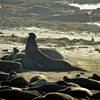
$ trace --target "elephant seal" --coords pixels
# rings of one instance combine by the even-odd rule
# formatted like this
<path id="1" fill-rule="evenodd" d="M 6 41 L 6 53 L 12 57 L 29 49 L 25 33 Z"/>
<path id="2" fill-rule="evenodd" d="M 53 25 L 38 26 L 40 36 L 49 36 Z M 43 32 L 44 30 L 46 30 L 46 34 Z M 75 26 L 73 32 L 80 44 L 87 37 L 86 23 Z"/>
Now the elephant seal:
<path id="1" fill-rule="evenodd" d="M 81 86 L 82 87 L 92 90 L 100 90 L 100 82 L 92 79 L 84 78 L 79 77 L 71 79 L 66 76 L 65 77 L 64 75 L 63 80 L 67 82 L 72 82 L 77 84 Z"/>
<path id="2" fill-rule="evenodd" d="M 46 80 L 42 79 L 40 80 L 38 80 L 34 82 L 29 85 L 31 87 L 40 87 L 45 85 L 49 85 L 51 83 Z"/>
<path id="3" fill-rule="evenodd" d="M 26 57 L 33 61 L 34 61 L 34 65 L 37 67 L 38 67 L 38 63 L 37 52 L 36 51 L 38 47 L 36 41 L 36 35 L 33 33 L 29 33 L 29 38 L 28 36 L 27 42 L 25 47 L 25 51 Z"/>
<path id="4" fill-rule="evenodd" d="M 48 83 L 50 84 L 45 84 L 41 86 L 37 87 L 31 87 L 27 90 L 35 90 L 39 92 L 39 93 L 43 95 L 50 92 L 55 92 L 59 90 L 64 89 L 67 87 L 65 86 L 60 85 L 56 84 L 53 83 L 53 84 Z"/>
<path id="5" fill-rule="evenodd" d="M 15 47 L 13 49 L 13 53 L 16 54 L 20 51 Z"/>
<path id="6" fill-rule="evenodd" d="M 22 64 L 22 68 L 25 69 L 31 69 L 35 67 L 32 65 L 34 65 L 30 59 L 28 59 L 25 53 L 17 52 L 13 57 L 13 61 L 16 62 L 21 63 Z"/>
<path id="7" fill-rule="evenodd" d="M 26 77 L 22 76 L 17 76 L 13 78 L 9 81 L 14 85 L 17 87 L 22 88 L 23 88 L 27 87 L 29 84 L 28 79 Z"/>
<path id="8" fill-rule="evenodd" d="M 70 82 L 61 81 L 57 81 L 56 83 L 55 81 L 55 84 L 67 86 L 65 87 L 80 87 L 78 84 Z"/>
<path id="9" fill-rule="evenodd" d="M 31 78 L 30 83 L 36 82 L 38 80 L 43 80 L 41 79 L 48 80 L 47 77 L 41 74 L 37 75 L 36 75 Z"/>
<path id="10" fill-rule="evenodd" d="M 14 78 L 1 82 L 1 86 L 8 86 L 22 88 L 26 88 L 29 84 L 28 80 L 24 77 L 22 76 L 15 76 Z"/>
<path id="11" fill-rule="evenodd" d="M 2 60 L 12 60 L 13 59 L 11 55 L 6 54 L 5 56 L 4 54 L 4 56 L 0 58 Z"/>
<path id="12" fill-rule="evenodd" d="M 8 89 L 4 89 L 6 90 L 0 90 L 0 98 L 2 98 L 8 100 L 32 100 L 37 97 L 38 97 L 38 95 L 27 92 L 20 90 Z"/>
<path id="13" fill-rule="evenodd" d="M 92 92 L 89 90 L 85 88 L 79 87 L 70 87 L 63 90 L 60 90 L 60 92 L 69 94 L 70 95 L 76 98 L 82 98 L 86 99 L 88 96 L 88 98 L 92 97 Z"/>
<path id="14" fill-rule="evenodd" d="M 10 61 L 4 61 L 0 60 L 0 70 L 5 72 L 9 72 L 13 71 L 20 72 L 22 70 L 22 66 L 21 63 Z"/>
<path id="15" fill-rule="evenodd" d="M 22 69 L 31 70 L 36 70 L 38 68 L 35 66 L 35 62 L 29 59 L 25 58 L 26 59 L 15 59 L 14 62 L 18 62 L 22 64 Z"/>
<path id="16" fill-rule="evenodd" d="M 26 56 L 31 59 L 31 60 L 36 62 L 37 69 L 45 71 L 75 71 L 73 70 L 82 71 L 87 71 L 85 70 L 84 69 L 72 66 L 71 64 L 67 62 L 62 60 L 58 60 L 50 57 L 45 54 L 39 50 L 37 44 L 36 39 L 36 35 L 33 33 L 29 33 L 29 37 L 28 37 L 25 49 Z M 38 64 L 42 65 L 43 66 L 38 66 Z"/>
<path id="17" fill-rule="evenodd" d="M 73 100 L 75 99 L 71 96 L 67 94 L 55 92 L 52 92 L 48 93 L 42 97 L 35 98 L 35 100 Z"/>
<path id="18" fill-rule="evenodd" d="M 27 57 L 25 53 L 17 53 L 16 55 L 15 53 L 14 60 L 12 61 L 16 62 L 20 62 L 22 65 L 23 70 L 24 69 L 31 70 L 36 70 L 37 68 L 35 60 L 33 60 L 28 57 Z M 35 59 L 35 58 L 34 57 L 34 59 Z"/>
<path id="19" fill-rule="evenodd" d="M 92 77 L 88 77 L 95 80 L 100 81 L 100 76 L 97 74 L 93 74 Z"/>
<path id="20" fill-rule="evenodd" d="M 14 47 L 13 50 L 13 52 L 12 53 L 8 55 L 4 55 L 2 58 L 1 56 L 1 60 L 13 60 L 14 55 L 18 53 L 20 51 L 18 49 Z"/>

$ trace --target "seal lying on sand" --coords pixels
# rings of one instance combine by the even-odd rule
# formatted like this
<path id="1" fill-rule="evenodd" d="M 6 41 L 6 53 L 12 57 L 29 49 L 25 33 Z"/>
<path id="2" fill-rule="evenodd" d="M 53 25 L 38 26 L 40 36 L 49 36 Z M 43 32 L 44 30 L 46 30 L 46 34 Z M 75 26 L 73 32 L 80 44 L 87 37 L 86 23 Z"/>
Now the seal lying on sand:
<path id="1" fill-rule="evenodd" d="M 64 75 L 63 80 L 67 82 L 72 82 L 77 84 L 81 86 L 82 87 L 93 90 L 100 90 L 100 82 L 92 79 L 84 78 L 79 77 L 71 79 L 66 76 L 65 77 Z"/>
<path id="2" fill-rule="evenodd" d="M 80 87 L 78 84 L 70 82 L 61 81 L 57 81 L 56 83 L 55 81 L 55 84 L 67 86 L 65 87 Z"/>
<path id="3" fill-rule="evenodd" d="M 75 99 L 71 96 L 67 94 L 60 93 L 56 92 L 51 92 L 42 97 L 38 97 L 33 100 L 73 100 Z"/>
<path id="4" fill-rule="evenodd" d="M 41 74 L 33 76 L 30 80 L 30 83 L 36 82 L 36 81 L 44 79 L 44 80 L 48 80 L 47 77 Z"/>
<path id="5" fill-rule="evenodd" d="M 37 97 L 39 97 L 35 94 L 32 94 L 28 92 L 26 92 L 19 90 L 5 89 L 4 90 L 0 90 L 0 98 L 2 98 L 8 100 L 32 100 Z"/>
<path id="6" fill-rule="evenodd" d="M 81 71 L 86 71 L 81 68 L 75 67 L 73 66 L 69 63 L 65 61 L 54 59 L 48 56 L 42 52 L 38 49 L 37 43 L 35 39 L 36 39 L 36 35 L 33 33 L 29 33 L 29 38 L 28 36 L 27 43 L 25 49 L 26 56 L 32 60 L 36 62 L 36 66 L 37 66 L 39 70 L 50 71 L 72 71 L 76 70 Z M 38 64 L 42 65 L 43 66 L 38 66 Z"/>
<path id="7" fill-rule="evenodd" d="M 41 94 L 43 95 L 50 92 L 55 92 L 66 88 L 66 86 L 56 84 L 52 83 L 54 84 L 50 83 L 52 84 L 48 83 L 46 84 L 42 85 L 44 84 L 41 85 L 41 83 L 39 87 L 31 87 L 27 90 L 33 90 L 37 91 Z"/>
<path id="8" fill-rule="evenodd" d="M 22 52 L 15 54 L 13 58 L 14 63 L 15 62 L 18 62 L 22 64 L 22 68 L 24 69 L 31 70 L 35 70 L 36 68 L 35 69 L 36 65 L 36 62 L 34 60 L 30 60 L 26 55 L 25 53 L 20 53 Z"/>
<path id="9" fill-rule="evenodd" d="M 93 74 L 91 78 L 90 76 L 89 78 L 100 81 L 100 75 L 96 74 Z"/>
<path id="10" fill-rule="evenodd" d="M 14 47 L 13 50 L 13 52 L 12 53 L 8 55 L 3 55 L 5 56 L 1 57 L 1 60 L 13 60 L 14 55 L 15 55 L 20 51 L 18 49 Z"/>
<path id="11" fill-rule="evenodd" d="M 13 87 L 24 88 L 28 86 L 29 84 L 27 78 L 23 76 L 15 76 L 14 78 L 1 82 L 1 86 L 8 86 Z"/>
<path id="12" fill-rule="evenodd" d="M 89 90 L 85 88 L 79 87 L 71 87 L 64 89 L 59 91 L 59 92 L 68 94 L 76 98 L 85 98 L 85 100 L 88 96 L 89 98 L 92 97 L 92 92 Z"/>
<path id="13" fill-rule="evenodd" d="M 0 59 L 0 70 L 5 72 L 9 72 L 13 71 L 20 72 L 22 70 L 22 66 L 21 63 L 10 61 L 1 61 Z"/>

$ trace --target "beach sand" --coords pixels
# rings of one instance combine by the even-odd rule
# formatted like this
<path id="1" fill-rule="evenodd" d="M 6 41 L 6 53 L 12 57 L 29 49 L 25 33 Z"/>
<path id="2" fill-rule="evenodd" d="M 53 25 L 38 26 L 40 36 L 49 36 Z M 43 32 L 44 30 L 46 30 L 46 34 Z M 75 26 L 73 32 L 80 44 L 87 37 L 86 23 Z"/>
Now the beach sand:
<path id="1" fill-rule="evenodd" d="M 13 33 L 16 36 L 25 38 L 29 35 L 26 33 L 32 32 L 36 33 L 36 34 L 38 41 L 37 41 L 39 48 L 48 48 L 56 50 L 64 57 L 64 60 L 70 62 L 72 65 L 80 67 L 87 70 L 89 72 L 87 72 L 82 76 L 91 76 L 93 72 L 94 73 L 100 73 L 100 55 L 99 51 L 94 50 L 97 48 L 100 49 L 100 43 L 94 44 L 94 45 L 86 43 L 81 42 L 73 43 L 68 44 L 66 40 L 63 39 L 67 39 L 71 40 L 75 39 L 77 40 L 81 39 L 89 41 L 91 41 L 91 37 L 94 36 L 95 43 L 100 41 L 100 36 L 98 34 L 92 33 L 89 34 L 85 32 L 80 33 L 70 32 L 66 32 L 42 28 L 30 27 L 22 27 L 20 28 L 16 28 L 10 29 L 12 28 L 4 29 L 0 29 L 0 32 L 5 33 L 0 35 L 3 36 L 11 36 Z M 79 73 L 81 72 L 75 72 L 77 71 L 71 72 L 41 72 L 33 71 L 27 72 L 20 73 L 25 75 L 29 78 L 36 74 L 42 74 L 47 76 L 51 81 L 55 81 L 61 79 L 64 75 L 68 75 L 69 77 L 73 77 Z M 16 42 L 18 41 L 12 42 L 9 39 L 9 41 L 5 43 L 1 43 L 0 46 L 0 57 L 1 57 L 7 53 L 3 51 L 7 49 L 8 49 L 8 52 L 11 52 L 14 46 L 21 50 L 20 51 L 24 49 L 25 48 L 25 44 L 21 43 Z"/>

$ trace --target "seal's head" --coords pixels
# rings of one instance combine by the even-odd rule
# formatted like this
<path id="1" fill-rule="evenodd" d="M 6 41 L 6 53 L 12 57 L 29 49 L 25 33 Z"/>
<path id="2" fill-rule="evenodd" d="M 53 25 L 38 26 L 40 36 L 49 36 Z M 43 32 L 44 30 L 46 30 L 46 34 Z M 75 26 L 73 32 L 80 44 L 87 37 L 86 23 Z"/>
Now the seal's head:
<path id="1" fill-rule="evenodd" d="M 13 49 L 14 54 L 18 53 L 19 51 L 15 46 Z"/>
<path id="2" fill-rule="evenodd" d="M 28 33 L 30 37 L 36 38 L 36 37 L 35 33 Z"/>

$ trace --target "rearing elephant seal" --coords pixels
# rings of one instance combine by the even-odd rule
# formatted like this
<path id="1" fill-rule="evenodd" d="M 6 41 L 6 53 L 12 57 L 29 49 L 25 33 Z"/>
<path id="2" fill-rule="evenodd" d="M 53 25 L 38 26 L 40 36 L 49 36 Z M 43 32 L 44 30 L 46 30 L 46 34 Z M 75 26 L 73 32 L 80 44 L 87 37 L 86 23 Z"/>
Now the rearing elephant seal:
<path id="1" fill-rule="evenodd" d="M 36 35 L 33 33 L 29 33 L 29 38 L 28 36 L 27 43 L 25 49 L 26 56 L 32 60 L 33 61 L 35 61 L 36 65 L 39 64 L 43 66 L 38 66 L 39 70 L 50 71 L 71 71 L 75 70 L 82 71 L 86 71 L 81 68 L 75 67 L 73 66 L 69 63 L 65 61 L 55 59 L 48 56 L 39 50 L 37 44 L 36 39 Z"/>
<path id="2" fill-rule="evenodd" d="M 28 37 L 25 49 L 26 58 L 27 57 L 31 60 L 32 60 L 33 63 L 34 61 L 34 65 L 37 66 L 38 64 L 37 51 L 38 45 L 37 47 L 36 39 L 35 41 L 36 35 L 33 33 L 29 33 L 29 37 Z"/>

